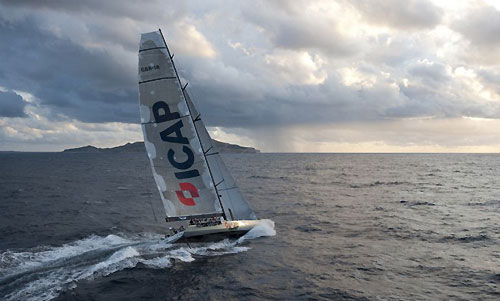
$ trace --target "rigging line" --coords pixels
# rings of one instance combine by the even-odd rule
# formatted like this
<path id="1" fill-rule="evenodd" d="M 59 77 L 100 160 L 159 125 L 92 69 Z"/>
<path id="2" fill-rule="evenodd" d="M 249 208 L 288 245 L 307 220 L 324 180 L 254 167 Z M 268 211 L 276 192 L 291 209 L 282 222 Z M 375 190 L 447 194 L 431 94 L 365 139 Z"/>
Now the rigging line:
<path id="1" fill-rule="evenodd" d="M 225 168 L 224 165 L 222 157 L 219 154 L 218 158 L 216 155 L 215 159 L 217 167 L 220 171 L 222 170 L 221 166 L 219 163 L 219 161 L 221 161 L 224 168 Z M 230 203 L 230 207 L 235 208 L 233 200 L 234 199 L 230 196 L 232 195 L 228 193 L 227 196 L 228 202 Z M 233 182 L 236 188 L 237 188 L 237 185 L 235 180 L 233 178 Z M 228 177 L 231 177 L 230 173 L 229 175 L 228 173 Z M 230 212 L 231 214 L 231 211 Z M 232 214 L 231 215 L 232 217 Z"/>
<path id="2" fill-rule="evenodd" d="M 174 62 L 172 58 L 174 56 L 170 56 L 170 52 L 167 44 L 165 40 L 162 32 L 160 28 L 159 31 L 165 46 L 174 70 L 179 84 L 182 88 L 182 85 Z M 221 207 L 224 218 L 225 219 L 227 220 L 227 217 L 224 211 L 224 209 L 220 195 L 216 186 L 213 187 L 215 191 Z M 197 136 L 200 143 L 200 147 L 202 148 L 202 152 L 204 153 L 204 148 L 200 138 L 198 130 L 196 126 L 193 121 L 193 125 Z M 204 155 L 208 170 L 212 180 L 212 181 L 215 186 L 215 181 L 209 164 L 207 159 L 205 155 Z M 191 112 L 191 108 L 190 108 L 186 98 L 186 91 L 182 89 L 183 97 L 184 99 L 190 115 L 192 114 Z"/>
<path id="3" fill-rule="evenodd" d="M 154 218 L 156 223 L 158 223 L 158 222 L 155 212 L 152 202 L 151 198 L 149 198 L 150 202 L 150 204 L 153 214 Z"/>
<path id="4" fill-rule="evenodd" d="M 213 152 L 215 153 L 206 154 L 206 156 L 215 155 L 220 153 L 218 152 Z"/>
<path id="5" fill-rule="evenodd" d="M 189 248 L 190 249 L 192 249 L 191 246 L 188 241 L 186 237 L 183 236 L 185 242 Z"/>

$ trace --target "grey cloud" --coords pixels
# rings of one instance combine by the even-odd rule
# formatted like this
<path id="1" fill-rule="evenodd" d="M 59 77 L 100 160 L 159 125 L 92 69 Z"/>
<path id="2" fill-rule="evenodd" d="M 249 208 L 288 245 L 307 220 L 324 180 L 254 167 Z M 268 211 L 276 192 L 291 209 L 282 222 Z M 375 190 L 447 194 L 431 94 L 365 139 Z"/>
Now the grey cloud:
<path id="1" fill-rule="evenodd" d="M 450 80 L 451 80 L 450 76 L 446 73 L 446 68 L 443 64 L 437 63 L 419 63 L 410 67 L 408 71 L 409 75 L 414 78 L 419 78 L 420 82 L 425 83 L 425 85 L 430 87 L 437 88 L 445 84 Z"/>
<path id="2" fill-rule="evenodd" d="M 392 37 L 386 34 L 380 34 L 377 38 L 370 41 L 370 49 L 365 52 L 364 59 L 373 63 L 386 65 L 391 67 L 404 68 L 409 63 L 419 57 L 426 57 L 427 55 L 423 46 L 418 43 L 415 39 L 409 36 L 400 36 Z"/>
<path id="3" fill-rule="evenodd" d="M 487 6 L 482 6 L 467 12 L 462 18 L 451 23 L 450 28 L 461 34 L 464 38 L 464 42 L 458 53 L 458 57 L 463 60 L 466 65 L 498 66 L 500 63 L 500 34 L 500 12 L 493 7 Z"/>
<path id="4" fill-rule="evenodd" d="M 478 46 L 484 46 L 486 47 L 500 44 L 500 12 L 493 7 L 485 6 L 472 11 L 459 20 L 458 20 L 452 24 L 452 28 L 457 31 L 474 44 Z"/>
<path id="5" fill-rule="evenodd" d="M 357 8 L 367 21 L 374 24 L 385 25 L 404 30 L 411 30 L 428 28 L 432 28 L 440 23 L 443 12 L 439 7 L 437 7 L 427 0 L 409 0 L 405 1 L 395 0 L 376 1 L 366 0 L 356 0 L 351 3 Z"/>
<path id="6" fill-rule="evenodd" d="M 245 77 L 219 78 L 225 73 L 213 65 L 211 71 L 220 77 L 216 80 L 207 81 L 205 76 L 201 76 L 201 80 L 195 77 L 191 78 L 189 87 L 192 95 L 202 114 L 202 118 L 211 126 L 236 127 L 254 127 L 305 124 L 320 124 L 338 121 L 359 120 L 376 120 L 383 119 L 387 109 L 398 103 L 398 96 L 387 86 L 359 89 L 344 86 L 340 83 L 340 79 L 333 74 L 322 84 L 305 86 L 301 85 L 275 86 L 267 79 Z M 186 62 L 182 64 L 184 68 L 181 73 L 195 73 L 190 69 L 211 70 L 203 66 L 203 62 L 191 63 Z"/>
<path id="7" fill-rule="evenodd" d="M 26 104 L 22 97 L 14 92 L 4 92 L 0 91 L 0 117 L 27 117 L 26 113 L 24 112 L 24 108 Z"/>
<path id="8" fill-rule="evenodd" d="M 303 85 L 277 82 L 277 72 L 265 64 L 265 55 L 275 51 L 258 35 L 246 27 L 262 27 L 275 47 L 296 49 L 319 49 L 322 53 L 344 55 L 359 50 L 343 38 L 335 29 L 335 20 L 315 20 L 301 14 L 300 5 L 287 2 L 272 5 L 290 5 L 284 10 L 270 9 L 260 2 L 244 5 L 241 12 L 234 12 L 229 18 L 234 21 L 243 16 L 239 25 L 254 34 L 252 42 L 246 35 L 237 36 L 245 44 L 257 41 L 261 50 L 247 56 L 227 46 L 227 39 L 233 40 L 233 31 L 222 21 L 214 19 L 203 29 L 217 48 L 217 57 L 210 59 L 195 57 L 178 52 L 175 57 L 181 75 L 190 82 L 189 87 L 207 125 L 240 128 L 275 127 L 300 124 L 320 124 L 343 121 L 376 121 L 393 118 L 424 116 L 459 116 L 466 113 L 480 117 L 500 115 L 498 108 L 471 105 L 469 101 L 447 93 L 451 84 L 441 64 L 422 66 L 414 63 L 427 55 L 420 45 L 410 37 L 393 38 L 381 35 L 380 40 L 372 41 L 370 48 L 364 50 L 361 62 L 343 58 L 346 65 L 357 64 L 362 72 L 375 76 L 377 80 L 373 87 L 345 86 L 333 66 L 325 69 L 329 77 L 320 85 Z M 108 39 L 128 50 L 126 55 L 118 57 L 111 48 L 86 48 L 64 37 L 58 37 L 39 28 L 38 19 L 29 17 L 10 23 L 0 23 L 0 36 L 6 45 L 0 49 L 0 55 L 8 59 L 0 61 L 0 86 L 29 92 L 39 99 L 40 105 L 51 109 L 52 118 L 61 118 L 60 114 L 85 122 L 138 122 L 136 64 L 134 36 L 139 37 L 139 27 L 130 32 L 130 37 L 113 36 L 113 31 L 103 32 L 99 30 L 116 19 L 114 15 L 111 21 L 102 16 L 87 34 Z M 402 15 L 409 18 L 403 26 L 430 26 L 436 22 L 438 10 L 424 2 L 409 2 L 410 7 L 402 9 Z M 394 88 L 394 82 L 408 76 L 416 81 L 408 87 Z M 60 4 L 67 11 L 78 12 L 78 4 Z M 129 6 L 128 2 L 119 5 L 121 10 L 134 10 L 136 2 Z M 99 10 L 99 4 L 90 0 L 88 9 Z M 386 80 L 379 74 L 382 70 L 391 74 L 391 78 Z M 210 32 L 212 24 L 218 24 L 218 31 Z M 62 10 L 48 5 L 44 9 Z M 395 10 L 402 2 L 389 9 Z M 31 3 L 21 7 L 32 8 Z M 431 15 L 425 18 L 421 14 Z"/>
<path id="9" fill-rule="evenodd" d="M 14 1 L 4 0 L 0 0 L 3 5 L 11 7 L 27 8 L 37 10 L 53 10 L 74 13 L 78 15 L 89 14 L 103 15 L 120 18 L 126 17 L 136 20 L 147 20 L 158 19 L 162 17 L 168 18 L 174 14 L 180 14 L 184 12 L 184 5 L 180 3 L 174 6 L 170 5 L 170 9 L 166 10 L 158 9 L 158 7 L 163 7 L 166 2 L 155 0 L 146 2 L 139 0 L 134 0 L 125 2 L 120 0 L 109 0 L 105 1 L 95 0 L 76 1 L 54 0 L 39 0 L 35 1 L 25 0 L 18 0 Z"/>
<path id="10" fill-rule="evenodd" d="M 497 94 L 500 95 L 500 71 L 496 70 L 492 70 L 482 69 L 477 72 L 477 73 L 482 84 L 491 89 Z"/>
<path id="11" fill-rule="evenodd" d="M 500 108 L 486 105 L 473 99 L 466 91 L 456 90 L 444 64 L 437 63 L 417 62 L 414 57 L 407 64 L 403 61 L 396 65 L 381 69 L 379 61 L 375 64 L 367 62 L 360 64 L 358 70 L 377 77 L 377 83 L 372 87 L 343 86 L 341 79 L 335 72 L 330 71 L 325 82 L 319 85 L 276 85 L 272 77 L 259 69 L 258 57 L 244 62 L 240 61 L 233 68 L 221 62 L 215 63 L 204 60 L 179 57 L 180 73 L 190 81 L 189 88 L 193 98 L 199 107 L 206 124 L 212 126 L 257 128 L 265 126 L 270 127 L 303 124 L 324 124 L 332 122 L 357 121 L 378 121 L 387 119 L 428 116 L 451 117 L 467 116 L 482 117 L 500 117 Z M 393 79 L 400 81 L 407 76 L 410 80 L 410 86 L 399 85 L 399 90 L 395 89 Z M 380 75 L 381 70 L 391 73 L 391 78 L 385 80 Z"/>
<path id="12" fill-rule="evenodd" d="M 388 111 L 388 115 L 394 117 L 409 117 L 424 116 L 447 117 L 455 117 L 461 114 L 456 110 L 461 108 L 455 108 L 450 104 L 448 104 L 446 99 L 440 98 L 439 93 L 436 93 L 436 90 L 423 85 L 412 84 L 407 86 L 401 85 L 399 86 L 402 94 L 406 97 L 406 101 L 400 106 L 393 108 Z"/>
<path id="13" fill-rule="evenodd" d="M 418 84 L 411 84 L 406 87 L 400 84 L 400 91 L 407 97 L 407 101 L 400 105 L 387 111 L 387 114 L 396 117 L 406 117 L 429 116 L 444 118 L 452 118 L 464 116 L 488 118 L 500 118 L 500 105 L 496 104 L 486 104 L 479 101 L 473 96 L 469 95 L 465 92 L 460 90 L 454 91 L 445 85 L 433 88 L 427 85 Z"/>
<path id="14" fill-rule="evenodd" d="M 360 89 L 344 86 L 334 72 L 329 72 L 328 78 L 322 85 L 285 85 L 273 84 L 275 74 L 270 70 L 263 70 L 263 56 L 258 56 L 245 60 L 219 47 L 223 53 L 214 61 L 180 55 L 175 56 L 182 75 L 190 81 L 194 99 L 200 107 L 207 126 L 248 127 L 318 123 L 351 120 L 377 120 L 392 116 L 391 109 L 405 102 L 386 85 Z M 87 122 L 104 122 L 109 121 L 138 122 L 135 72 L 123 67 L 131 63 L 117 61 L 112 52 L 96 49 L 86 49 L 64 38 L 58 38 L 43 31 L 36 31 L 37 23 L 29 18 L 12 25 L 0 27 L 0 33 L 3 40 L 9 41 L 8 47 L 0 50 L 1 55 L 12 58 L 1 63 L 1 70 L 13 70 L 0 77 L 0 83 L 11 89 L 25 90 L 36 96 L 42 105 L 52 108 L 53 118 L 58 118 L 59 114 Z M 254 11 L 245 11 L 246 16 L 269 29 L 277 46 L 290 48 L 315 47 L 329 53 L 343 53 L 343 42 L 335 43 L 335 36 L 323 36 L 321 32 L 330 30 L 325 23 L 314 24 L 315 20 L 296 19 L 297 11 L 269 12 L 257 4 Z M 20 56 L 11 56 L 19 49 L 25 49 Z M 135 61 L 135 51 L 129 58 Z M 374 65 L 373 72 L 379 69 Z"/>
<path id="15" fill-rule="evenodd" d="M 91 122 L 115 121 L 130 122 L 137 122 L 137 98 L 135 73 L 131 74 L 122 62 L 115 60 L 113 54 L 107 51 L 99 50 L 88 50 L 76 45 L 65 39 L 60 39 L 41 31 L 36 30 L 37 26 L 33 21 L 28 19 L 16 24 L 0 24 L 0 36 L 3 41 L 7 41 L 0 49 L 0 55 L 5 59 L 0 62 L 0 69 L 9 71 L 0 74 L 0 84 L 12 90 L 18 90 L 31 93 L 38 99 L 41 105 L 53 107 L 55 116 L 60 112 L 71 118 Z"/>
<path id="16" fill-rule="evenodd" d="M 283 1 L 273 4 L 277 8 L 271 11 L 268 6 L 268 2 L 254 1 L 242 7 L 242 15 L 246 20 L 263 29 L 274 46 L 289 49 L 317 49 L 329 55 L 346 56 L 350 56 L 357 52 L 358 45 L 352 40 L 342 36 L 337 29 L 336 19 L 331 18 L 316 18 L 304 14 L 305 7 L 302 7 L 302 13 L 300 13 L 300 7 L 293 5 L 288 1 Z M 297 2 L 305 6 L 308 2 Z M 279 9 L 280 5 L 287 9 Z"/>

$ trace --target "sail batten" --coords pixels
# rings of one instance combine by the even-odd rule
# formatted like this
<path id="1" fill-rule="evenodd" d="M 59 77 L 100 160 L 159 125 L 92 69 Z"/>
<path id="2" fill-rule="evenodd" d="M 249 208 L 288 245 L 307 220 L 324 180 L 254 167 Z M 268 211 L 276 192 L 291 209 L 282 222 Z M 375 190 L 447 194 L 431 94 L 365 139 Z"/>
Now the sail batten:
<path id="1" fill-rule="evenodd" d="M 151 79 L 139 82 L 139 84 L 141 84 L 155 81 L 159 80 L 172 79 L 177 79 L 174 77 L 160 77 L 162 78 Z"/>
<path id="2" fill-rule="evenodd" d="M 139 52 L 143 52 L 151 50 L 163 49 L 167 49 L 166 48 L 165 46 L 160 46 L 162 47 L 156 47 L 144 49 L 140 49 Z"/>
<path id="3" fill-rule="evenodd" d="M 242 195 L 213 144 L 198 111 L 190 99 L 186 89 L 187 85 L 182 86 L 179 76 L 161 31 L 142 34 L 139 52 L 139 92 L 141 123 L 146 148 L 150 161 L 154 178 L 166 211 L 168 221 L 221 216 L 227 219 L 255 219 L 255 215 Z"/>

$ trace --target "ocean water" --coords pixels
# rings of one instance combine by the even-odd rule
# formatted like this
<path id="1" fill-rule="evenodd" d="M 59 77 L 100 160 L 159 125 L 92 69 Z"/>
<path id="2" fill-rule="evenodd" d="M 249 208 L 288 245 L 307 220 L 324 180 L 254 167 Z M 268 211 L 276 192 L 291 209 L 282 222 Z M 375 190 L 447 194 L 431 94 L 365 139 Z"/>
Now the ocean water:
<path id="1" fill-rule="evenodd" d="M 187 300 L 254 299 L 386 300 L 500 300 L 500 155 L 477 154 L 237 154 L 225 155 L 226 162 L 259 217 L 270 220 L 241 239 L 188 245 L 181 243 L 173 244 L 164 239 L 163 212 L 145 153 L 101 154 L 41 153 L 0 153 L 0 300 L 139 300 L 176 299 Z"/>

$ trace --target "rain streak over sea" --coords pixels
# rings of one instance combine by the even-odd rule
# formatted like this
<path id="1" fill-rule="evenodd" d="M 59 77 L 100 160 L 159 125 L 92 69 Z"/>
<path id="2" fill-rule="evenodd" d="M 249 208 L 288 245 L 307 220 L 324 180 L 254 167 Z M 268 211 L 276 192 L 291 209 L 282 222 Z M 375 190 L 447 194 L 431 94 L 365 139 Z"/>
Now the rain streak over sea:
<path id="1" fill-rule="evenodd" d="M 228 154 L 223 157 L 259 218 L 268 220 L 242 238 L 208 243 L 172 243 L 164 239 L 164 214 L 145 153 L 0 153 L 0 300 L 132 300 L 145 299 L 218 300 L 222 299 L 415 300 L 500 300 L 500 155 L 448 154 Z"/>

